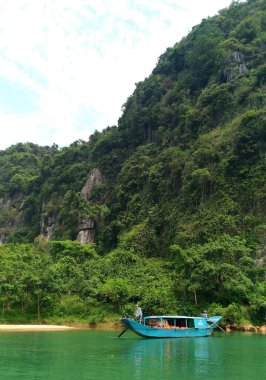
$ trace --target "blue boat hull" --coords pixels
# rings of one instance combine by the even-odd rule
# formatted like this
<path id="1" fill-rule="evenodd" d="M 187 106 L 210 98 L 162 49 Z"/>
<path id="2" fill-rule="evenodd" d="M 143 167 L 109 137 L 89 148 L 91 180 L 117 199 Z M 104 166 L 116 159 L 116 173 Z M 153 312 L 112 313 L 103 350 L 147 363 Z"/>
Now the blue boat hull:
<path id="1" fill-rule="evenodd" d="M 216 324 L 213 326 L 209 326 L 205 328 L 186 328 L 182 329 L 153 327 L 141 324 L 132 319 L 128 318 L 122 318 L 121 321 L 125 327 L 140 336 L 148 338 L 177 338 L 192 337 L 190 338 L 199 337 L 207 337 L 211 335 L 213 331 L 216 326 Z"/>

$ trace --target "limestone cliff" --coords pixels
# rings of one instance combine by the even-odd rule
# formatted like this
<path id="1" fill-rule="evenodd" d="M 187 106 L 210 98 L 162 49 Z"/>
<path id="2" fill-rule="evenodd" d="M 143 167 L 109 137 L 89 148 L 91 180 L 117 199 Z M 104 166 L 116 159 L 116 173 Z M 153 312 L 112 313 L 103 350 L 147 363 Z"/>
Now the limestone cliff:
<path id="1" fill-rule="evenodd" d="M 94 218 L 83 218 L 80 222 L 78 226 L 78 230 L 77 239 L 80 243 L 86 244 L 94 242 L 95 226 L 95 222 Z M 104 179 L 99 169 L 95 167 L 91 172 L 84 186 L 81 191 L 81 196 L 86 200 L 90 200 L 92 196 L 92 192 L 103 183 Z"/>
<path id="2" fill-rule="evenodd" d="M 4 244 L 4 243 L 8 242 L 9 236 L 20 226 L 22 226 L 21 213 L 21 208 L 23 204 L 23 198 L 21 194 L 14 197 L 4 197 L 0 198 L 0 244 Z"/>

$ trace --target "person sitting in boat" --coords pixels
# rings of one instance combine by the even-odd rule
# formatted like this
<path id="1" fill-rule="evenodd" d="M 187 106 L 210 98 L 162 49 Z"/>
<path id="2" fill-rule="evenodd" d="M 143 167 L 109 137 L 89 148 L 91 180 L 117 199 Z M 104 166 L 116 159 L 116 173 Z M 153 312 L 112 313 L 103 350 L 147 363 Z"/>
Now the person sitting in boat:
<path id="1" fill-rule="evenodd" d="M 201 316 L 204 318 L 208 318 L 208 315 L 206 310 L 202 312 Z"/>
<path id="2" fill-rule="evenodd" d="M 162 327 L 165 328 L 170 328 L 168 321 L 169 320 L 163 319 L 162 322 Z"/>
<path id="3" fill-rule="evenodd" d="M 135 314 L 135 318 L 138 323 L 141 323 L 142 321 L 143 314 L 142 311 L 141 307 L 137 304 L 136 307 Z"/>

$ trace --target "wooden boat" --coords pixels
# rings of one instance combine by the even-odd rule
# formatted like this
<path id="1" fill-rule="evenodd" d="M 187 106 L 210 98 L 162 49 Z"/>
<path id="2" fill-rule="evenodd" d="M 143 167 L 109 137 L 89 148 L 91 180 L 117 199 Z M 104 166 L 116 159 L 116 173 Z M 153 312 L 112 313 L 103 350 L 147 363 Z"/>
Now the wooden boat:
<path id="1" fill-rule="evenodd" d="M 211 335 L 215 327 L 217 327 L 219 322 L 222 318 L 221 316 L 213 316 L 208 318 L 188 316 L 180 316 L 160 315 L 158 316 L 148 316 L 144 318 L 143 323 L 141 323 L 129 318 L 121 318 L 121 323 L 127 328 L 118 336 L 120 336 L 128 329 L 143 337 L 152 338 L 172 338 L 195 337 L 206 337 Z"/>

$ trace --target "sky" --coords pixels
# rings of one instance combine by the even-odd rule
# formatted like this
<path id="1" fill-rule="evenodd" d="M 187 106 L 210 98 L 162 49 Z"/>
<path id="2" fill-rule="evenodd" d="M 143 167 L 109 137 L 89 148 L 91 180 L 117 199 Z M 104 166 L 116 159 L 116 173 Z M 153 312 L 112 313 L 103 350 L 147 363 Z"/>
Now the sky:
<path id="1" fill-rule="evenodd" d="M 191 31 L 192 27 L 200 23 L 202 19 L 216 14 L 219 10 L 229 6 L 232 0 L 4 0 L 0 1 L 0 151 L 19 142 L 30 142 L 43 146 L 56 144 L 60 147 L 67 146 L 79 139 L 87 141 L 95 130 L 101 131 L 108 126 L 116 125 L 123 105 L 135 89 L 135 84 L 145 79 L 155 67 L 159 57 L 167 48 L 172 46 Z"/>

